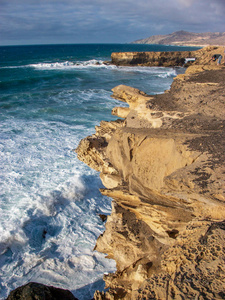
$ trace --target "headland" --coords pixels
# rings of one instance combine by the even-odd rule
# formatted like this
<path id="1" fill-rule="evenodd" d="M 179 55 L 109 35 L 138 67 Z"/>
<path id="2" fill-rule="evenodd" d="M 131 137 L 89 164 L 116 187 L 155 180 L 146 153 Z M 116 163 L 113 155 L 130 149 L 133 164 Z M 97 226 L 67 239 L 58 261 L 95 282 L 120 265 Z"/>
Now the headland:
<path id="1" fill-rule="evenodd" d="M 130 107 L 115 107 L 111 113 L 121 118 L 116 121 L 109 122 L 103 121 L 96 128 L 96 133 L 83 139 L 76 150 L 79 159 L 92 168 L 98 170 L 105 189 L 101 190 L 102 194 L 112 197 L 112 214 L 106 218 L 105 232 L 97 239 L 95 250 L 106 253 L 109 259 L 115 259 L 117 266 L 117 272 L 104 275 L 107 290 L 103 292 L 95 291 L 94 300 L 167 299 L 199 299 L 225 299 L 225 142 L 225 84 L 224 47 L 211 46 L 193 52 L 137 53 L 112 53 L 112 63 L 120 65 L 169 66 L 188 66 L 185 73 L 176 77 L 169 90 L 160 95 L 148 95 L 143 91 L 128 86 L 120 85 L 113 89 L 112 97 L 126 102 Z M 76 299 L 70 292 L 34 283 L 30 283 L 11 292 L 7 299 L 55 299 Z M 218 64 L 210 58 L 217 53 L 223 56 L 222 64 Z"/>
<path id="2" fill-rule="evenodd" d="M 94 298 L 99 299 L 224 299 L 225 281 L 225 220 L 225 99 L 225 66 L 210 59 L 215 53 L 223 55 L 224 47 L 211 46 L 189 53 L 184 53 L 184 58 L 196 58 L 190 62 L 185 74 L 176 77 L 170 89 L 159 95 L 148 95 L 137 89 L 122 85 L 114 87 L 112 97 L 128 103 L 129 107 L 115 107 L 112 113 L 123 119 L 110 122 L 103 121 L 96 128 L 96 133 L 82 140 L 76 150 L 79 159 L 100 172 L 100 176 L 105 188 L 101 190 L 102 194 L 113 198 L 111 215 L 107 219 L 105 232 L 98 238 L 95 250 L 106 253 L 110 259 L 115 259 L 117 266 L 117 273 L 104 275 L 107 291 L 103 292 L 96 291 Z M 130 65 L 152 65 L 147 59 L 154 56 L 153 66 L 163 57 L 168 58 L 159 64 L 165 65 L 176 56 L 180 58 L 181 53 L 145 54 L 145 61 L 140 62 L 139 58 L 143 58 L 142 54 L 122 53 L 112 54 L 112 63 Z"/>

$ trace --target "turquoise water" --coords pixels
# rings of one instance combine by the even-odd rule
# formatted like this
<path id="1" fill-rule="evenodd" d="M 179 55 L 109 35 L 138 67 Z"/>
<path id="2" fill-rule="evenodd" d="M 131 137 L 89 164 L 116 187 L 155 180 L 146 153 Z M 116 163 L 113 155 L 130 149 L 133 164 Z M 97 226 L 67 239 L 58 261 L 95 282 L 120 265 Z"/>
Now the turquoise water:
<path id="1" fill-rule="evenodd" d="M 77 147 L 80 140 L 86 136 L 94 133 L 94 128 L 102 120 L 114 120 L 111 111 L 114 106 L 125 105 L 110 97 L 112 88 L 120 84 L 130 85 L 151 94 L 161 93 L 171 85 L 174 76 L 185 71 L 181 68 L 177 69 L 171 68 L 119 67 L 102 64 L 106 60 L 110 60 L 111 53 L 117 51 L 166 51 L 183 50 L 187 48 L 155 45 L 48 45 L 44 46 L 28 46 L 0 47 L 0 221 L 0 298 L 4 299 L 11 290 L 30 281 L 34 281 L 71 290 L 78 299 L 90 299 L 95 289 L 101 289 L 105 286 L 101 279 L 104 273 L 116 270 L 114 261 L 106 259 L 104 254 L 93 251 L 96 239 L 104 230 L 104 225 L 97 214 L 109 214 L 111 209 L 111 200 L 101 195 L 98 190 L 102 186 L 98 174 L 79 161 L 72 150 Z"/>

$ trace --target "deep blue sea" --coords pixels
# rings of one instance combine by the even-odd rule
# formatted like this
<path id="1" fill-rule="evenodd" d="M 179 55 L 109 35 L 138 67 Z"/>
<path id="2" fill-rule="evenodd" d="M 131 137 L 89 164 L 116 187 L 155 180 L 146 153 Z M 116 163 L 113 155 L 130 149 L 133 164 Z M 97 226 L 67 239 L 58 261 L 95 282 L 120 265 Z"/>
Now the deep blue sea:
<path id="1" fill-rule="evenodd" d="M 102 185 L 97 172 L 92 170 L 77 159 L 73 149 L 77 147 L 81 139 L 95 132 L 95 127 L 102 120 L 110 120 L 117 119 L 110 114 L 113 107 L 124 104 L 110 97 L 112 88 L 120 84 L 130 85 L 150 94 L 161 93 L 170 87 L 174 76 L 184 72 L 184 68 L 120 67 L 102 64 L 106 60 L 110 60 L 111 52 L 128 51 L 167 51 L 197 49 L 192 48 L 152 45 L 137 45 L 133 44 L 103 45 L 87 44 L 89 45 L 56 45 L 0 47 L 0 299 L 4 299 L 12 289 L 32 281 L 71 290 L 80 300 L 91 299 L 95 289 L 103 289 L 104 283 L 101 278 L 105 272 L 114 272 L 116 262 L 105 258 L 104 254 L 93 251 L 97 237 L 104 231 L 104 225 L 97 214 L 111 214 L 111 199 L 102 196 L 98 190 Z"/>

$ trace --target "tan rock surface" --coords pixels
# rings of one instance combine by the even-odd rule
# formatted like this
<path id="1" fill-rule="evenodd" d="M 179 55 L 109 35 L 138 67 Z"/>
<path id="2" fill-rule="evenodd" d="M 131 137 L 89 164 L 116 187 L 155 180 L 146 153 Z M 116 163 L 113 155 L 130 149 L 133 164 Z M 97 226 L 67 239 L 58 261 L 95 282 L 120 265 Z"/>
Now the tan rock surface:
<path id="1" fill-rule="evenodd" d="M 214 54 L 220 54 L 224 57 L 224 53 L 225 47 L 221 46 L 207 46 L 207 47 L 194 51 L 167 52 L 115 52 L 111 54 L 111 60 L 112 64 L 119 65 L 128 65 L 132 66 L 136 65 L 151 66 L 163 66 L 167 67 L 174 66 L 184 66 L 186 58 L 195 58 L 195 62 L 189 62 L 186 66 L 193 65 L 198 66 L 199 71 L 205 70 L 213 68 L 217 69 L 217 64 L 213 61 L 211 59 Z"/>
<path id="2" fill-rule="evenodd" d="M 107 275 L 104 279 L 109 290 L 104 293 L 96 292 L 95 299 L 224 299 L 225 281 L 224 263 L 225 237 L 225 148 L 225 108 L 225 68 L 221 66 L 215 68 L 208 65 L 203 69 L 196 65 L 195 71 L 201 69 L 201 73 L 188 72 L 174 80 L 170 90 L 161 95 L 149 96 L 144 93 L 130 87 L 120 86 L 113 89 L 113 97 L 129 103 L 129 112 L 124 121 L 110 122 L 103 122 L 96 129 L 96 134 L 83 140 L 76 151 L 80 159 L 101 172 L 100 176 L 106 188 L 101 190 L 102 194 L 113 198 L 112 214 L 108 217 L 104 234 L 99 237 L 95 249 L 105 253 L 117 262 L 117 273 Z"/>

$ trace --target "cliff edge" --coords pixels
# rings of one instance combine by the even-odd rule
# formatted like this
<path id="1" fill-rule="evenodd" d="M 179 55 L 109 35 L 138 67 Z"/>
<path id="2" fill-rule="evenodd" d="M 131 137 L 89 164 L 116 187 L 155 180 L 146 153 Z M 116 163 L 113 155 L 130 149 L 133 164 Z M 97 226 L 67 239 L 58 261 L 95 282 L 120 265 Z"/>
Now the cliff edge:
<path id="1" fill-rule="evenodd" d="M 112 64 L 120 66 L 133 66 L 137 65 L 142 66 L 172 67 L 183 66 L 188 67 L 191 65 L 200 67 L 203 69 L 211 69 L 216 67 L 216 63 L 211 60 L 212 56 L 216 54 L 220 54 L 224 59 L 225 51 L 225 47 L 213 46 L 207 46 L 207 47 L 194 51 L 182 51 L 160 52 L 115 52 L 111 54 L 111 60 Z"/>
<path id="2" fill-rule="evenodd" d="M 213 63 L 209 60 L 195 65 L 187 69 L 186 73 L 175 78 L 170 90 L 163 94 L 151 96 L 134 88 L 121 85 L 114 88 L 112 97 L 128 103 L 129 107 L 115 107 L 112 113 L 123 119 L 111 122 L 102 121 L 95 134 L 82 140 L 76 150 L 79 159 L 100 172 L 100 176 L 105 188 L 101 190 L 102 194 L 113 198 L 111 215 L 107 219 L 105 232 L 98 238 L 95 249 L 106 254 L 117 262 L 117 273 L 105 275 L 104 278 L 108 291 L 95 293 L 94 299 L 225 299 L 225 292 L 225 183 L 225 108 L 225 66 Z M 217 49 L 201 49 L 201 58 L 211 56 Z"/>

